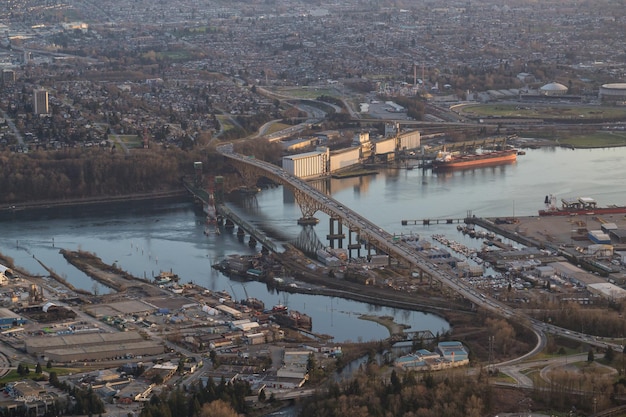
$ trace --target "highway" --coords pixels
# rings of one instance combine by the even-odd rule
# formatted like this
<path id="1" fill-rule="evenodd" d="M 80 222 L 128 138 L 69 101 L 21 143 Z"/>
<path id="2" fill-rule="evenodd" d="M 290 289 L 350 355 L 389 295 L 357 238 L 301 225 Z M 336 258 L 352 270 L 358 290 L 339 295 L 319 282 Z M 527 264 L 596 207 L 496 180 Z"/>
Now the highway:
<path id="1" fill-rule="evenodd" d="M 536 334 L 538 341 L 536 346 L 524 356 L 498 365 L 510 365 L 524 360 L 541 351 L 547 343 L 546 333 L 583 342 L 596 347 L 605 348 L 609 347 L 620 352 L 624 350 L 622 346 L 596 339 L 591 336 L 544 323 L 525 314 L 480 292 L 459 278 L 452 270 L 445 266 L 437 265 L 412 247 L 405 241 L 398 239 L 361 215 L 344 206 L 338 201 L 316 189 L 303 180 L 291 175 L 278 166 L 260 160 L 235 153 L 231 143 L 217 147 L 220 153 L 230 159 L 252 165 L 263 170 L 271 179 L 307 194 L 307 197 L 313 199 L 323 211 L 332 217 L 339 218 L 344 225 L 348 225 L 351 231 L 358 232 L 360 237 L 399 262 L 407 264 L 413 269 L 429 276 L 475 304 L 505 318 L 513 320 L 526 326 Z"/>

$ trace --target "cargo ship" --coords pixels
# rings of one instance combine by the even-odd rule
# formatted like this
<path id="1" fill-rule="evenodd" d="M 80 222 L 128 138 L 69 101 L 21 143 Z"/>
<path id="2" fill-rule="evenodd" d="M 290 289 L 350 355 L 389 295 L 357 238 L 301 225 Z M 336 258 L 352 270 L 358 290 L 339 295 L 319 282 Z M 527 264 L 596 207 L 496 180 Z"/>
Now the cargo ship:
<path id="1" fill-rule="evenodd" d="M 589 197 L 563 198 L 561 200 L 561 207 L 557 207 L 556 202 L 556 197 L 553 195 L 549 195 L 545 197 L 544 203 L 546 204 L 546 208 L 537 212 L 541 216 L 555 216 L 559 215 L 563 216 L 580 215 L 591 215 L 614 214 L 619 214 L 626 213 L 626 206 L 611 205 L 603 207 L 598 207 L 596 200 Z"/>
<path id="2" fill-rule="evenodd" d="M 441 170 L 478 167 L 482 166 L 497 165 L 516 161 L 518 153 L 516 149 L 506 149 L 502 150 L 486 151 L 478 153 L 464 154 L 441 151 L 433 161 L 432 164 L 433 170 Z"/>

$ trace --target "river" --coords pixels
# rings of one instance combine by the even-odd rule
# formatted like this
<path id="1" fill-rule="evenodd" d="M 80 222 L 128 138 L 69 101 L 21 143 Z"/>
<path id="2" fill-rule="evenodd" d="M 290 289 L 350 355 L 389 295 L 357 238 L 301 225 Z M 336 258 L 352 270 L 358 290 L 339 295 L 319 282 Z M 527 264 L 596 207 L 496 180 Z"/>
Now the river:
<path id="1" fill-rule="evenodd" d="M 151 277 L 163 270 L 176 272 L 184 282 L 193 282 L 213 290 L 226 290 L 236 298 L 257 297 L 269 305 L 282 303 L 313 317 L 313 331 L 334 336 L 336 342 L 377 340 L 387 336 L 387 330 L 381 325 L 357 318 L 362 313 L 394 316 L 397 322 L 409 325 L 412 330 L 430 330 L 434 333 L 446 330 L 449 324 L 435 315 L 376 306 L 333 297 L 269 292 L 264 283 L 231 281 L 209 266 L 231 254 L 251 254 L 256 252 L 240 242 L 233 233 L 205 236 L 203 218 L 188 201 L 164 203 L 135 203 L 117 204 L 96 209 L 62 210 L 36 216 L 14 214 L 0 219 L 0 252 L 13 258 L 16 264 L 35 274 L 48 275 L 37 260 L 49 266 L 75 286 L 104 293 L 108 291 L 68 264 L 59 253 L 59 249 L 83 250 L 95 253 L 107 263 L 115 264 L 138 277 Z M 575 150 L 560 148 L 543 148 L 529 151 L 514 164 L 443 173 L 435 173 L 418 169 L 380 169 L 377 175 L 331 180 L 325 185 L 336 199 L 391 233 L 416 233 L 427 239 L 434 234 L 442 233 L 469 246 L 478 245 L 475 241 L 462 235 L 452 225 L 401 226 L 402 219 L 464 218 L 469 211 L 480 217 L 537 215 L 546 195 L 552 193 L 560 197 L 585 196 L 597 198 L 599 205 L 626 204 L 626 148 Z M 264 190 L 255 196 L 234 198 L 228 204 L 249 221 L 260 227 L 279 243 L 292 243 L 313 237 L 324 243 L 328 231 L 328 216 L 317 212 L 321 222 L 313 228 L 304 229 L 295 222 L 302 215 L 291 193 L 279 186 Z"/>

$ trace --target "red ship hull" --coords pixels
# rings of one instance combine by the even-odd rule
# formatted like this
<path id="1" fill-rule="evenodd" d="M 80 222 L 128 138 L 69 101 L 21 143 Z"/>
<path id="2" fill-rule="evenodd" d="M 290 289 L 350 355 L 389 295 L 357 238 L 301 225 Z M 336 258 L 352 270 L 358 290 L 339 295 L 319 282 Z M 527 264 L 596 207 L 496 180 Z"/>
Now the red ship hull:
<path id="1" fill-rule="evenodd" d="M 438 160 L 433 161 L 433 169 L 438 170 L 468 168 L 501 164 L 514 162 L 517 158 L 517 150 L 511 150 L 497 151 L 480 154 L 464 155 L 451 157 L 451 159 L 442 161 Z"/>

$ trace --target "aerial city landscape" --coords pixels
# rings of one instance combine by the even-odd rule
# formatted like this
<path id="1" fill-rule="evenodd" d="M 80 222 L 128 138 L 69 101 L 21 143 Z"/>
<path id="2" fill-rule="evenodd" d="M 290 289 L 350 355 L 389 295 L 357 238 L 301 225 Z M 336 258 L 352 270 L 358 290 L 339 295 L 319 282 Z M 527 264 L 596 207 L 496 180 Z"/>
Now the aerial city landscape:
<path id="1" fill-rule="evenodd" d="M 6 0 L 0 4 L 0 244 L 0 415 L 5 416 L 101 415 L 137 417 L 304 416 L 617 416 L 626 415 L 626 107 L 626 16 L 623 1 L 347 1 L 339 2 L 180 0 Z"/>

